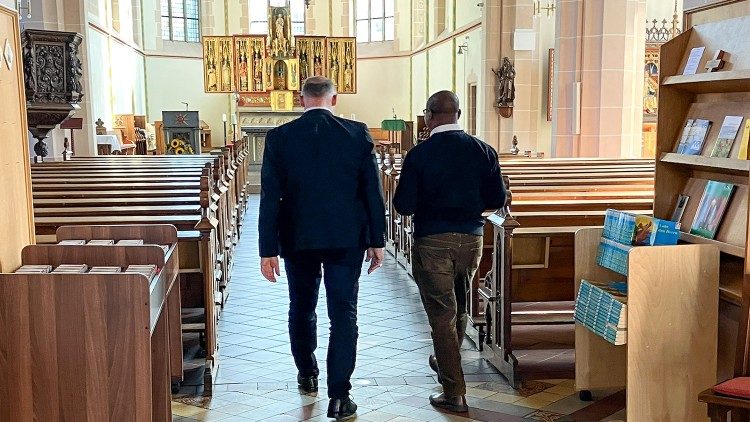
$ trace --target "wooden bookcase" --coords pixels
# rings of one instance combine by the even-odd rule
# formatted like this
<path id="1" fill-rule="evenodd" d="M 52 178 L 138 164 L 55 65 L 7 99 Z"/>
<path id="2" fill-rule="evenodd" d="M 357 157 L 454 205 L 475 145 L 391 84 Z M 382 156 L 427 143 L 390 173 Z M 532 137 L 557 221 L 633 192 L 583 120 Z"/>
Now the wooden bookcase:
<path id="1" fill-rule="evenodd" d="M 611 345 L 581 326 L 576 326 L 576 389 L 580 391 L 627 386 L 628 420 L 706 420 L 706 404 L 697 403 L 697 393 L 732 375 L 735 359 L 742 293 L 747 264 L 747 238 L 750 161 L 736 159 L 742 143 L 744 121 L 728 158 L 709 157 L 726 115 L 750 117 L 750 44 L 750 15 L 696 26 L 662 46 L 656 155 L 654 217 L 670 220 L 680 194 L 691 196 L 681 221 L 681 246 L 635 248 L 629 257 L 628 298 L 628 341 L 622 346 Z M 714 240 L 689 234 L 706 185 L 709 180 L 731 183 L 737 186 Z M 601 229 L 586 229 L 576 234 L 576 291 L 581 279 L 604 281 L 616 280 L 619 276 L 597 266 L 595 256 Z M 673 153 L 688 119 L 709 119 L 712 123 L 700 156 Z M 692 48 L 702 46 L 705 50 L 696 75 L 682 75 Z M 704 67 L 718 49 L 724 50 L 726 63 L 723 70 L 707 73 Z"/>
<path id="2" fill-rule="evenodd" d="M 743 140 L 744 121 L 728 159 L 709 157 L 726 115 L 737 115 L 750 119 L 750 46 L 746 41 L 750 36 L 750 16 L 746 16 L 694 26 L 663 46 L 661 52 L 661 79 L 659 95 L 659 108 L 665 112 L 659 115 L 655 188 L 654 217 L 670 219 L 679 194 L 688 194 L 690 199 L 682 220 L 682 242 L 715 245 L 720 251 L 720 301 L 717 379 L 722 380 L 731 376 L 734 368 L 743 280 L 747 265 L 748 187 L 750 172 L 750 161 L 736 159 Z M 710 240 L 688 234 L 708 179 L 736 184 L 735 191 L 715 239 Z M 696 156 L 677 154 L 673 151 L 688 118 L 709 119 L 712 123 L 701 154 Z M 682 75 L 692 48 L 706 47 L 696 75 Z M 705 65 L 719 48 L 725 51 L 725 64 L 723 70 L 707 73 Z"/>

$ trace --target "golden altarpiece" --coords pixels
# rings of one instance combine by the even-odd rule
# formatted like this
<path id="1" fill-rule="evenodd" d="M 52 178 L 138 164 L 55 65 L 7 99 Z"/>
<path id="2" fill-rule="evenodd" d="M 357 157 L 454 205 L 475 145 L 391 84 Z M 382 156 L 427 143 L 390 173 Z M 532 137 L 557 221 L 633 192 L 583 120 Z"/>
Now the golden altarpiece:
<path id="1" fill-rule="evenodd" d="M 303 81 L 310 76 L 326 76 L 333 81 L 339 94 L 355 94 L 357 86 L 356 37 L 292 36 L 291 6 L 287 0 L 284 6 L 269 6 L 268 11 L 268 34 L 262 35 L 203 36 L 204 89 L 206 93 L 234 93 L 237 103 L 239 129 L 252 138 L 252 162 L 259 164 L 261 160 L 265 134 L 269 129 L 292 120 L 302 113 L 294 107 L 300 107 L 299 94 Z"/>

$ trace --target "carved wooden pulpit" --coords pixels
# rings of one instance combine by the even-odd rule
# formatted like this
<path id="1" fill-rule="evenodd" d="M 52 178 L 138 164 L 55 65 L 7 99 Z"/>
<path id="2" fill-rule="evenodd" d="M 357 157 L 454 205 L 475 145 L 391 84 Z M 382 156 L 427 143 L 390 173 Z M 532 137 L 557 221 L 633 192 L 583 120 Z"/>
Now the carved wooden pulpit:
<path id="1" fill-rule="evenodd" d="M 22 52 L 29 132 L 37 139 L 34 149 L 37 161 L 43 160 L 47 155 L 47 149 L 44 141 L 48 132 L 74 114 L 83 95 L 81 82 L 82 68 L 78 54 L 82 39 L 82 35 L 72 32 L 64 32 L 27 29 L 22 34 Z"/>

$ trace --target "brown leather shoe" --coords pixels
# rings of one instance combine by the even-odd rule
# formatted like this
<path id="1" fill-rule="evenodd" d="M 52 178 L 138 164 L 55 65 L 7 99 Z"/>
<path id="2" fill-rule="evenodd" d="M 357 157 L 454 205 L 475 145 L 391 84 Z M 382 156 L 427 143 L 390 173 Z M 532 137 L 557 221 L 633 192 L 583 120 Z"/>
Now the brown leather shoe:
<path id="1" fill-rule="evenodd" d="M 448 397 L 443 393 L 434 393 L 429 397 L 430 403 L 433 406 L 453 412 L 460 413 L 464 413 L 468 412 L 468 406 L 466 403 L 465 396 Z"/>

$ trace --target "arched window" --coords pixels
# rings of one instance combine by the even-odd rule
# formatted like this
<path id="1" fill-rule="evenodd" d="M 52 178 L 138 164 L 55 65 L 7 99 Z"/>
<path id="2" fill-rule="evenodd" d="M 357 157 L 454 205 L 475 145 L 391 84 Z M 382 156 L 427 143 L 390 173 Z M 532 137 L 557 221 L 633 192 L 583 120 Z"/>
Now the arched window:
<path id="1" fill-rule="evenodd" d="M 198 0 L 161 0 L 161 9 L 162 39 L 167 40 L 189 42 L 200 42 L 200 12 Z"/>
<path id="2" fill-rule="evenodd" d="M 394 0 L 355 0 L 355 26 L 357 42 L 373 42 L 390 41 L 394 40 L 395 32 L 395 24 L 394 17 L 395 13 Z"/>
<path id="3" fill-rule="evenodd" d="M 268 33 L 268 14 L 269 0 L 249 0 L 250 34 L 255 35 L 264 35 Z M 292 35 L 305 35 L 305 0 L 291 0 L 290 4 L 292 25 Z M 271 6 L 285 6 L 285 0 L 270 0 Z"/>

